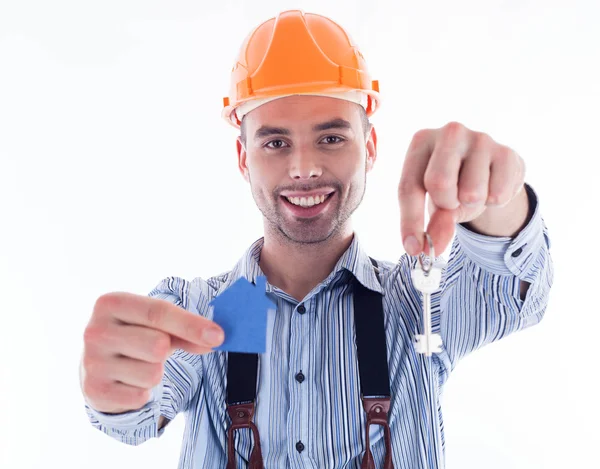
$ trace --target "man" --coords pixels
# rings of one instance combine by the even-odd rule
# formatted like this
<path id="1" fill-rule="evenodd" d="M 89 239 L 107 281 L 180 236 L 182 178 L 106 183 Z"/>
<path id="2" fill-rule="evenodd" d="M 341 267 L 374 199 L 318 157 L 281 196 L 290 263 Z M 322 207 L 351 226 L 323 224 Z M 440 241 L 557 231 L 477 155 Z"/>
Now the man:
<path id="1" fill-rule="evenodd" d="M 96 428 L 132 446 L 163 434 L 166 425 L 181 411 L 187 416 L 180 468 L 378 468 L 444 468 L 443 422 L 439 399 L 443 385 L 460 358 L 484 345 L 539 322 L 544 315 L 553 278 L 550 243 L 534 190 L 524 182 L 525 164 L 516 153 L 485 135 L 454 123 L 416 133 L 407 152 L 399 186 L 402 237 L 407 254 L 397 264 L 369 260 L 351 226 L 351 215 L 363 199 L 367 175 L 377 158 L 377 135 L 368 118 L 379 105 L 378 83 L 371 80 L 363 58 L 341 27 L 325 17 L 288 10 L 260 25 L 246 39 L 232 73 L 231 94 L 225 100 L 224 117 L 241 131 L 237 143 L 239 167 L 264 218 L 264 237 L 256 241 L 230 272 L 206 280 L 166 277 L 147 297 L 120 292 L 99 297 L 86 332 L 80 379 L 90 420 Z M 209 302 L 242 277 L 254 283 L 261 274 L 267 277 L 266 292 L 278 308 L 269 318 L 266 353 L 259 355 L 258 379 L 234 381 L 227 374 L 233 366 L 232 355 L 211 349 L 223 342 L 223 331 L 213 322 Z M 417 353 L 412 338 L 421 331 L 422 297 L 410 279 L 420 253 L 430 253 L 423 227 L 426 192 L 430 195 L 428 232 L 436 253 L 443 252 L 457 230 L 440 288 L 431 296 L 432 332 L 441 334 L 442 350 L 430 356 Z M 389 407 L 371 407 L 381 418 L 377 421 L 365 405 L 365 359 L 354 340 L 365 329 L 354 325 L 360 308 L 353 300 L 364 293 L 382 305 L 382 340 L 387 361 L 373 379 L 384 377 L 390 394 L 380 396 Z M 228 414 L 231 388 L 242 384 L 257 394 Z M 244 429 L 229 433 L 233 421 L 249 424 L 254 433 Z M 240 372 L 257 370 L 253 365 Z"/>

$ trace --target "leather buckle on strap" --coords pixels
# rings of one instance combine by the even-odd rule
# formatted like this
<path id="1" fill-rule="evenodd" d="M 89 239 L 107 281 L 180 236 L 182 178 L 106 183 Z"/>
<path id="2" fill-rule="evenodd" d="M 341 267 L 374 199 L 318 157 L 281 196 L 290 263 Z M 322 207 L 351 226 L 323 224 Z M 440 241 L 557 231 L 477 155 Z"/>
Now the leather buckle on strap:
<path id="1" fill-rule="evenodd" d="M 388 415 L 390 407 L 390 397 L 362 397 L 363 407 L 367 415 L 366 428 L 366 450 L 361 465 L 361 469 L 376 469 L 372 453 L 370 447 L 370 437 L 369 433 L 370 425 L 375 424 L 382 425 L 384 430 L 385 450 L 385 455 L 383 469 L 395 469 L 392 460 L 391 437 L 388 421 Z"/>
<path id="2" fill-rule="evenodd" d="M 227 410 L 232 422 L 227 431 L 228 447 L 228 456 L 227 469 L 236 469 L 236 465 L 234 441 L 234 431 L 243 428 L 250 428 L 252 432 L 254 440 L 254 444 L 249 461 L 248 469 L 264 469 L 262 454 L 258 429 L 252 421 L 255 411 L 255 402 L 251 402 L 240 404 L 232 404 L 227 406 Z"/>

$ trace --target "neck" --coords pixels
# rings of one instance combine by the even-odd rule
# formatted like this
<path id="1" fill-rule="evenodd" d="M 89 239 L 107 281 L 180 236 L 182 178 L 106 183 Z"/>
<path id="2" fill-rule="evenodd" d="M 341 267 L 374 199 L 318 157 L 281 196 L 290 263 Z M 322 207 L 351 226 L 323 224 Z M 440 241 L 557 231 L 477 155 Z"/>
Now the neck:
<path id="1" fill-rule="evenodd" d="M 320 243 L 307 244 L 295 243 L 286 238 L 277 230 L 265 229 L 264 244 L 261 251 L 259 264 L 269 283 L 281 289 L 297 300 L 301 302 L 310 291 L 330 274 L 338 261 L 351 244 L 354 234 L 351 226 L 348 222 L 345 227 L 330 238 Z"/>

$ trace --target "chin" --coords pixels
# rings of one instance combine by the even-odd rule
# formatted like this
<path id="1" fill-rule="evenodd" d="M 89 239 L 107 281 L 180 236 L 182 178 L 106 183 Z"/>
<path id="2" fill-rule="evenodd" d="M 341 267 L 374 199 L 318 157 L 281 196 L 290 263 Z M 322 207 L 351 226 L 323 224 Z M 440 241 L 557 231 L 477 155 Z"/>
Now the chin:
<path id="1" fill-rule="evenodd" d="M 297 229 L 288 229 L 280 226 L 279 230 L 286 239 L 298 244 L 317 244 L 326 242 L 333 238 L 337 231 L 334 229 L 323 230 Z"/>

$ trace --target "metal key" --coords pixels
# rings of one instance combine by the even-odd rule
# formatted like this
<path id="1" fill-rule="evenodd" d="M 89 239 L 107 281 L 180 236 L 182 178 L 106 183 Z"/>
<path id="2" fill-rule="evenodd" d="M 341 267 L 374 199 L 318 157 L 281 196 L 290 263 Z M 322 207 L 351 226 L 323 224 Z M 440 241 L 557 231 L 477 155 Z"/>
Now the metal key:
<path id="1" fill-rule="evenodd" d="M 415 288 L 422 293 L 423 301 L 423 328 L 424 334 L 417 334 L 415 337 L 415 348 L 418 353 L 422 353 L 429 357 L 434 353 L 440 353 L 442 342 L 440 334 L 431 334 L 431 294 L 435 292 L 439 289 L 441 281 L 441 270 L 438 266 L 434 265 L 435 256 L 432 242 L 429 234 L 425 233 L 429 243 L 431 261 L 428 270 L 424 267 L 420 257 L 416 268 L 411 271 L 411 275 Z"/>

